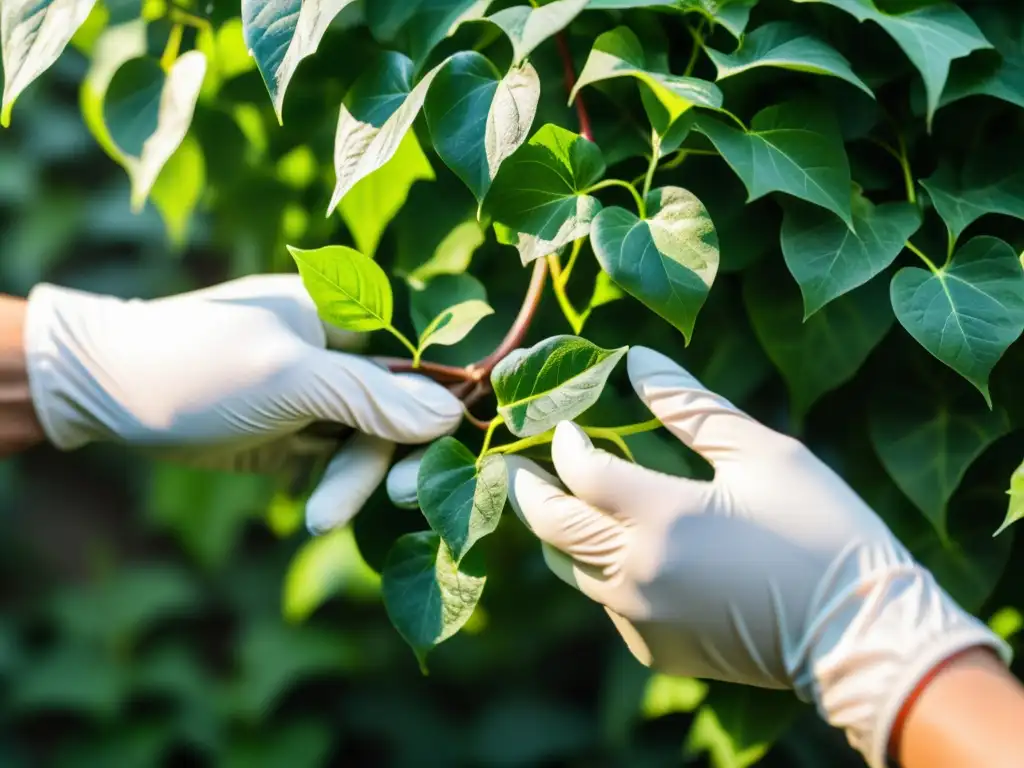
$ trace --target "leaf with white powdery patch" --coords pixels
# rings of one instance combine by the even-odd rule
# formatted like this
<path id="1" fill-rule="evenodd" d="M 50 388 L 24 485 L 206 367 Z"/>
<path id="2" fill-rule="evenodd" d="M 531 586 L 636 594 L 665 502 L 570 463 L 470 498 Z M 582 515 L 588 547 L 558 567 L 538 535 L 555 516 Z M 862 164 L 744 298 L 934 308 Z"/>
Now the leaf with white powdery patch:
<path id="1" fill-rule="evenodd" d="M 80 26 L 86 21 L 96 0 L 5 0 L 0 6 L 0 46 L 2 53 L 4 80 L 0 125 L 9 127 L 13 105 L 20 94 L 55 62 Z"/>
<path id="2" fill-rule="evenodd" d="M 897 317 L 910 334 L 929 352 L 973 384 L 991 405 L 988 383 L 989 374 L 1006 350 L 1024 332 L 1024 270 L 1014 250 L 1003 241 L 990 237 L 976 237 L 960 248 L 949 264 L 933 272 L 915 267 L 902 268 L 893 278 L 890 291 L 892 303 Z"/>
<path id="3" fill-rule="evenodd" d="M 268 90 L 279 121 L 283 120 L 283 101 L 287 87 L 300 62 L 315 52 L 328 27 L 337 14 L 355 0 L 241 0 L 241 13 L 245 43 L 255 60 Z"/>
<path id="4" fill-rule="evenodd" d="M 765 108 L 755 115 L 748 130 L 739 129 L 706 115 L 699 115 L 693 127 L 707 136 L 744 183 L 748 191 L 748 203 L 772 192 L 783 192 L 823 207 L 839 216 L 849 228 L 853 229 L 850 194 L 851 182 L 849 163 L 838 126 L 830 115 L 810 105 L 791 101 Z"/>
<path id="5" fill-rule="evenodd" d="M 482 538 L 496 530 L 507 498 L 508 484 L 507 470 L 504 458 L 499 455 L 486 456 L 480 460 L 459 441 L 451 437 L 444 437 L 432 444 L 420 463 L 417 486 L 419 504 L 432 529 L 441 536 L 456 563 L 460 562 L 473 545 Z"/>
<path id="6" fill-rule="evenodd" d="M 889 266 L 904 248 L 906 240 L 921 226 L 921 217 L 916 207 L 906 202 L 892 202 L 876 206 L 857 192 L 852 201 L 854 232 L 850 231 L 837 217 L 815 206 L 795 201 L 787 203 L 781 231 L 781 246 L 787 266 L 800 287 L 804 302 L 804 319 L 808 318 L 831 301 L 866 282 Z"/>
<path id="7" fill-rule="evenodd" d="M 513 65 L 518 65 L 538 46 L 547 39 L 561 31 L 587 6 L 589 0 L 557 0 L 541 7 L 515 6 L 498 12 L 486 18 L 505 32 L 513 47 Z"/>
<path id="8" fill-rule="evenodd" d="M 628 346 L 610 350 L 601 348 L 582 338 L 564 335 L 547 339 L 528 349 L 516 349 L 492 370 L 491 383 L 498 401 L 498 411 L 509 430 L 519 437 L 536 435 L 554 428 L 560 421 L 574 419 L 592 406 L 597 400 L 615 366 L 626 354 Z"/>
<path id="9" fill-rule="evenodd" d="M 585 192 L 604 174 L 605 166 L 600 150 L 596 144 L 560 127 L 548 124 L 544 126 L 525 144 L 503 163 L 482 205 L 482 211 L 498 223 L 518 234 L 518 247 L 524 264 L 552 253 L 567 244 L 588 234 L 594 217 L 601 208 L 601 202 Z"/>
<path id="10" fill-rule="evenodd" d="M 465 563 L 455 564 L 447 547 L 437 534 L 429 531 L 406 534 L 398 539 L 389 552 L 382 575 L 382 593 L 384 604 L 391 622 L 415 652 L 422 670 L 426 671 L 425 661 L 428 653 L 439 644 L 454 635 L 470 618 L 484 589 L 486 578 L 480 568 Z"/>
<path id="11" fill-rule="evenodd" d="M 536 71 L 530 64 L 512 68 L 503 78 L 487 58 L 477 52 L 465 51 L 453 55 L 437 75 L 426 99 L 424 110 L 435 149 L 446 165 L 460 177 L 479 201 L 485 196 L 500 166 L 527 138 L 535 117 L 542 87 Z"/>
<path id="12" fill-rule="evenodd" d="M 774 67 L 796 71 L 832 76 L 845 80 L 874 98 L 870 89 L 852 70 L 848 61 L 836 50 L 797 24 L 788 22 L 772 22 L 759 27 L 745 35 L 739 48 L 730 55 L 708 48 L 707 52 L 717 69 L 717 79 L 722 80 L 757 67 Z"/>
<path id="13" fill-rule="evenodd" d="M 131 197 L 133 210 L 141 210 L 164 166 L 179 147 L 189 129 L 207 67 L 206 56 L 198 51 L 189 51 L 178 58 L 166 74 L 156 59 L 145 57 L 131 59 L 121 65 L 110 82 L 103 101 L 103 117 L 110 137 L 119 151 L 132 185 Z"/>
<path id="14" fill-rule="evenodd" d="M 629 211 L 618 207 L 606 208 L 594 219 L 591 241 L 598 262 L 617 284 L 683 333 L 688 344 L 699 311 L 703 305 L 717 272 L 719 261 L 718 238 L 712 221 L 705 207 L 691 192 L 677 187 L 667 187 L 651 191 L 646 201 L 648 218 L 641 220 Z"/>
<path id="15" fill-rule="evenodd" d="M 288 246 L 289 251 L 295 260 L 304 284 L 317 307 L 320 317 L 338 328 L 354 331 L 371 331 L 389 327 L 393 314 L 393 295 L 386 275 L 379 265 L 368 257 L 350 248 L 342 246 L 328 246 L 314 250 L 304 250 Z"/>

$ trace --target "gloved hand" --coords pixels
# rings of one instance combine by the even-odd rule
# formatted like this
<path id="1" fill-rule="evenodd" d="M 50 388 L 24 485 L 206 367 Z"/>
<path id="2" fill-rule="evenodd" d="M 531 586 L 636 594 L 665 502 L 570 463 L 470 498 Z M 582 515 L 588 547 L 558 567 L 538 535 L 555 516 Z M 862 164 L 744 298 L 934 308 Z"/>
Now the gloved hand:
<path id="1" fill-rule="evenodd" d="M 354 427 L 358 432 L 332 460 L 307 506 L 307 525 L 316 533 L 345 523 L 354 515 L 385 476 L 396 443 L 425 443 L 456 428 L 463 414 L 460 402 L 444 388 L 418 376 L 395 376 L 357 355 L 327 350 L 327 345 L 352 348 L 359 337 L 324 326 L 298 275 L 252 276 L 207 289 L 155 301 L 128 301 L 40 284 L 29 295 L 24 342 L 33 403 L 49 441 L 65 451 L 96 441 L 118 441 L 151 450 L 158 455 L 201 467 L 227 470 L 274 472 L 301 458 L 335 453 L 338 439 L 312 437 L 306 428 L 319 421 Z"/>
<path id="2" fill-rule="evenodd" d="M 714 465 L 715 480 L 708 482 L 673 477 L 651 471 L 594 448 L 585 434 L 570 422 L 558 426 L 552 447 L 554 465 L 568 492 L 536 465 L 516 457 L 509 458 L 511 499 L 516 512 L 544 543 L 545 560 L 556 575 L 603 605 L 637 659 L 670 674 L 722 680 L 770 688 L 793 688 L 803 700 L 812 700 L 829 723 L 842 728 L 874 768 L 882 768 L 894 719 L 919 680 L 941 661 L 970 646 L 989 646 L 1009 659 L 1009 648 L 977 620 L 961 609 L 896 539 L 876 514 L 837 476 L 798 441 L 768 429 L 704 387 L 677 364 L 650 350 L 635 347 L 628 355 L 629 376 L 638 395 L 671 433 Z"/>

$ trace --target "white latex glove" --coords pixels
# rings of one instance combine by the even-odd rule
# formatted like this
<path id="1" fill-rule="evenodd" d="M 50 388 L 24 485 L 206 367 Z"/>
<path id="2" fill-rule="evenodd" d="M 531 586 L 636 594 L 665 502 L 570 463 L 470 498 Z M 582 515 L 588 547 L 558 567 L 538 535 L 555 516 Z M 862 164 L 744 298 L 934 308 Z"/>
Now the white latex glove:
<path id="1" fill-rule="evenodd" d="M 311 436 L 306 428 L 320 421 L 353 428 L 358 432 L 331 461 L 320 484 L 307 505 L 307 525 L 315 533 L 347 523 L 384 478 L 396 443 L 425 443 L 456 428 L 463 414 L 460 402 L 445 389 L 419 376 L 394 376 L 361 356 L 328 350 L 326 345 L 352 347 L 360 338 L 323 325 L 298 275 L 270 275 L 245 278 L 200 291 L 153 301 L 123 300 L 45 285 L 36 286 L 28 298 L 25 345 L 33 404 L 50 442 L 66 451 L 94 441 L 117 441 L 153 451 L 156 455 L 207 468 L 240 471 L 275 472 L 298 460 L 334 454 L 339 440 Z"/>
<path id="2" fill-rule="evenodd" d="M 874 768 L 882 768 L 894 718 L 918 681 L 938 663 L 968 646 L 989 646 L 1009 660 L 1009 649 L 980 622 L 962 610 L 895 538 L 870 508 L 836 475 L 798 441 L 768 429 L 707 389 L 679 366 L 651 349 L 635 348 L 628 355 L 629 376 L 638 395 L 674 435 L 713 464 L 716 478 L 709 482 L 672 477 L 631 464 L 593 446 L 581 430 L 569 422 L 558 426 L 552 448 L 555 467 L 568 492 L 530 461 L 509 457 L 511 501 L 519 516 L 545 543 L 545 560 L 556 575 L 604 606 L 637 659 L 670 674 L 715 679 L 769 688 L 793 688 L 803 700 L 812 700 L 829 723 L 841 728 Z"/>

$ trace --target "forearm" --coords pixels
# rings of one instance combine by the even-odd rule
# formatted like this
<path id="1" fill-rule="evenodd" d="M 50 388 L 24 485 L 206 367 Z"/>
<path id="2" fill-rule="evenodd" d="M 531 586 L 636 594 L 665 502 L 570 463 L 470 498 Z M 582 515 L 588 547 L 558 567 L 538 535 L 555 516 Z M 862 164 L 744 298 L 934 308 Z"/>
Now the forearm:
<path id="1" fill-rule="evenodd" d="M 44 441 L 44 434 L 37 418 L 31 399 L 23 341 L 26 304 L 24 300 L 0 295 L 0 457 L 6 456 Z"/>
<path id="2" fill-rule="evenodd" d="M 966 766 L 984 766 L 988 768 L 1008 768 L 1021 765 L 1024 760 L 1024 688 L 990 650 L 974 649 L 959 656 L 941 668 L 918 692 L 905 711 L 901 726 L 894 730 L 891 751 L 903 768 L 962 768 Z"/>

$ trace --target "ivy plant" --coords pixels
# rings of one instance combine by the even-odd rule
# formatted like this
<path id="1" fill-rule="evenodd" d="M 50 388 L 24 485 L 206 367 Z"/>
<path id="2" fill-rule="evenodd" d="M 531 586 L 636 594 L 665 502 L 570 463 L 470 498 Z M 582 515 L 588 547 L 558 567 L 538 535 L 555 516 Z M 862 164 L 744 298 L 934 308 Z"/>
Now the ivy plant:
<path id="1" fill-rule="evenodd" d="M 1024 31 L 1024 11 L 979 0 L 492 0 L 246 0 L 228 9 L 175 0 L 144 0 L 133 14 L 93 0 L 11 0 L 0 11 L 4 72 L 2 123 L 18 118 L 17 104 L 69 43 L 91 57 L 81 94 L 83 117 L 100 144 L 128 173 L 134 209 L 152 201 L 179 242 L 201 201 L 212 207 L 241 193 L 222 172 L 213 137 L 229 133 L 255 153 L 279 153 L 272 181 L 302 191 L 302 203 L 348 231 L 338 236 L 292 205 L 266 216 L 287 223 L 267 236 L 275 269 L 297 268 L 324 321 L 340 329 L 375 333 L 374 352 L 382 366 L 432 377 L 464 400 L 467 426 L 403 461 L 416 491 L 393 494 L 422 510 L 423 523 L 390 539 L 380 565 L 384 606 L 420 661 L 473 618 L 486 589 L 485 538 L 499 530 L 508 494 L 507 456 L 521 451 L 543 460 L 556 423 L 571 418 L 622 458 L 693 475 L 704 471 L 691 456 L 642 448 L 658 427 L 617 393 L 627 343 L 650 338 L 688 364 L 707 383 L 774 425 L 814 442 L 824 430 L 844 437 L 822 442 L 823 453 L 937 572 L 959 574 L 966 559 L 987 573 L 962 593 L 974 609 L 994 587 L 1003 561 L 995 548 L 965 550 L 952 510 L 995 447 L 1011 445 L 1013 464 L 998 464 L 1005 524 L 985 518 L 986 536 L 1024 516 L 1021 457 L 1024 303 Z M 474 253 L 491 246 L 501 266 L 474 263 Z M 559 315 L 542 326 L 538 318 L 548 297 Z M 509 284 L 523 290 L 508 307 Z"/>

